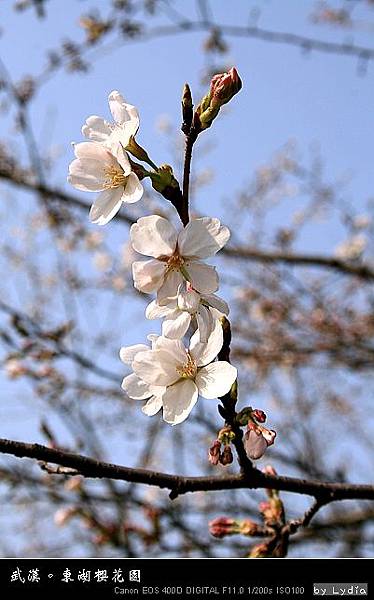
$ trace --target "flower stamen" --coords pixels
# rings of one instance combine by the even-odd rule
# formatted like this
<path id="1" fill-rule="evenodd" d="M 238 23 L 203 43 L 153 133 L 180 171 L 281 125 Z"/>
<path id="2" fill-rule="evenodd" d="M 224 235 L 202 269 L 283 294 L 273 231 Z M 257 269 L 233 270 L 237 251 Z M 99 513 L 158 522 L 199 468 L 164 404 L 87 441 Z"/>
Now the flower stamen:
<path id="1" fill-rule="evenodd" d="M 180 270 L 183 265 L 185 261 L 183 257 L 176 251 L 173 255 L 167 258 L 167 270 L 169 271 L 176 270 Z"/>
<path id="2" fill-rule="evenodd" d="M 177 373 L 184 379 L 191 379 L 195 378 L 197 371 L 197 367 L 195 362 L 189 352 L 187 352 L 187 362 L 183 365 L 177 366 L 176 369 Z"/>
<path id="3" fill-rule="evenodd" d="M 106 168 L 104 172 L 106 178 L 103 185 L 105 189 L 112 189 L 123 186 L 124 188 L 127 178 L 124 174 L 118 167 L 113 165 Z"/>

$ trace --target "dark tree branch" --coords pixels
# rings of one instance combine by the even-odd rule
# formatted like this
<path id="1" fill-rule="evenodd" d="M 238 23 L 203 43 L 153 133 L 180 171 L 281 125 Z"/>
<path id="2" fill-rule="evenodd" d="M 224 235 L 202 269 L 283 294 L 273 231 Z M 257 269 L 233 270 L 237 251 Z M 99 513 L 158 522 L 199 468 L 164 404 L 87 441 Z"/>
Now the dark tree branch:
<path id="1" fill-rule="evenodd" d="M 338 258 L 318 255 L 307 255 L 279 252 L 269 252 L 261 250 L 250 249 L 245 247 L 227 247 L 222 249 L 222 254 L 231 258 L 240 258 L 255 262 L 274 263 L 283 263 L 294 266 L 306 266 L 328 268 L 339 272 L 343 274 L 355 276 L 365 280 L 374 281 L 374 271 L 368 265 L 349 263 Z"/>
<path id="2" fill-rule="evenodd" d="M 334 501 L 348 499 L 359 499 L 374 500 L 374 485 L 363 485 L 343 483 L 333 483 L 299 479 L 290 477 L 266 475 L 255 468 L 249 473 L 224 477 L 207 476 L 189 477 L 180 476 L 143 469 L 136 469 L 100 461 L 84 456 L 51 448 L 38 444 L 33 444 L 4 439 L 0 439 L 0 453 L 35 459 L 39 461 L 48 462 L 76 470 L 80 475 L 91 478 L 108 478 L 123 481 L 138 483 L 169 489 L 173 497 L 189 492 L 241 489 L 274 489 L 312 496 L 326 504 Z"/>
<path id="3" fill-rule="evenodd" d="M 299 528 L 306 527 L 308 526 L 312 519 L 322 507 L 329 503 L 329 495 L 324 495 L 322 494 L 316 498 L 312 505 L 304 514 L 300 519 L 289 521 L 282 530 L 289 534 L 293 534 L 297 532 Z"/>

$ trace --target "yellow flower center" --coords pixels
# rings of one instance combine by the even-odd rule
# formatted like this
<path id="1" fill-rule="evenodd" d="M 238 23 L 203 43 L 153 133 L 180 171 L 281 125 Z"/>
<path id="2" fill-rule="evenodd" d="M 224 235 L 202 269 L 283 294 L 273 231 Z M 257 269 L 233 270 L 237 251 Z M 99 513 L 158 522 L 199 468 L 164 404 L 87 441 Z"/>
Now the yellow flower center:
<path id="1" fill-rule="evenodd" d="M 187 352 L 187 362 L 183 365 L 179 366 L 176 368 L 177 372 L 182 378 L 187 379 L 191 379 L 195 378 L 197 371 L 197 367 L 195 362 L 191 356 L 189 352 Z"/>
<path id="2" fill-rule="evenodd" d="M 106 168 L 104 172 L 105 174 L 104 189 L 111 189 L 116 188 L 122 186 L 124 187 L 126 182 L 127 177 L 124 174 L 122 170 L 118 167 L 113 165 Z"/>
<path id="3" fill-rule="evenodd" d="M 183 265 L 185 261 L 183 257 L 179 255 L 178 251 L 176 251 L 172 256 L 168 257 L 167 262 L 167 271 L 178 270 L 180 270 Z"/>

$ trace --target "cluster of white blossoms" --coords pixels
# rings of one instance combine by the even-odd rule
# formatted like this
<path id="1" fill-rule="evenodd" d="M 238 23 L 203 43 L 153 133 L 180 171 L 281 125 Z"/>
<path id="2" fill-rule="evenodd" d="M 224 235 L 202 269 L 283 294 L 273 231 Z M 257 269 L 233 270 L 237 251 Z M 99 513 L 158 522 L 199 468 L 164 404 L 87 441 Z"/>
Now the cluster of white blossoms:
<path id="1" fill-rule="evenodd" d="M 197 401 L 199 395 L 208 399 L 218 398 L 228 393 L 237 377 L 237 369 L 225 361 L 215 361 L 223 345 L 223 334 L 221 318 L 228 313 L 228 305 L 215 294 L 219 286 L 219 280 L 215 268 L 201 261 L 217 253 L 229 239 L 229 230 L 220 224 L 218 219 L 206 217 L 190 221 L 179 233 L 167 219 L 154 215 L 141 218 L 131 227 L 130 234 L 133 248 L 138 252 L 152 258 L 146 261 L 134 261 L 133 266 L 134 285 L 140 291 L 146 293 L 156 292 L 156 298 L 147 306 L 146 315 L 148 319 L 163 318 L 162 336 L 151 336 L 152 347 L 137 345 L 121 349 L 121 359 L 132 367 L 134 373 L 124 378 L 122 386 L 130 398 L 147 401 L 143 408 L 144 414 L 153 415 L 162 408 L 164 420 L 173 425 L 180 423 L 187 418 Z M 187 349 L 182 340 L 190 330 L 194 331 Z"/>
<path id="2" fill-rule="evenodd" d="M 76 188 L 83 191 L 100 193 L 91 208 L 89 217 L 91 221 L 100 225 L 108 223 L 117 213 L 123 203 L 134 203 L 141 199 L 143 192 L 143 188 L 137 176 L 133 171 L 126 149 L 130 142 L 137 132 L 139 127 L 139 117 L 137 109 L 133 106 L 125 102 L 123 96 L 117 91 L 111 91 L 108 100 L 114 123 L 109 123 L 102 118 L 95 115 L 88 117 L 82 129 L 82 134 L 91 141 L 73 144 L 76 159 L 70 164 L 68 181 Z"/>
<path id="3" fill-rule="evenodd" d="M 216 360 L 223 344 L 222 318 L 229 313 L 227 303 L 215 294 L 220 286 L 216 269 L 203 261 L 215 255 L 228 241 L 231 232 L 216 218 L 205 217 L 192 220 L 180 232 L 165 218 L 155 215 L 139 218 L 131 227 L 130 236 L 133 249 L 149 259 L 133 262 L 132 269 L 135 288 L 144 293 L 155 293 L 156 297 L 146 308 L 147 319 L 163 318 L 162 335 L 148 335 L 150 345 L 140 344 L 122 348 L 120 354 L 121 360 L 132 368 L 133 373 L 124 378 L 122 386 L 130 398 L 145 401 L 142 411 L 150 417 L 162 409 L 164 420 L 174 426 L 187 418 L 197 401 L 199 395 L 207 399 L 219 398 L 228 393 L 237 377 L 237 370 L 229 362 Z M 142 197 L 143 188 L 133 168 L 134 164 L 127 154 L 135 148 L 141 149 L 146 162 L 157 169 L 143 149 L 134 140 L 139 127 L 138 109 L 126 102 L 119 92 L 113 91 L 109 96 L 109 103 L 114 123 L 110 123 L 97 116 L 90 116 L 81 130 L 88 141 L 74 144 L 75 160 L 70 164 L 68 181 L 77 189 L 90 192 L 100 192 L 90 211 L 90 220 L 102 226 L 113 218 L 123 203 L 134 203 Z M 185 346 L 184 341 L 187 336 L 191 337 Z"/>

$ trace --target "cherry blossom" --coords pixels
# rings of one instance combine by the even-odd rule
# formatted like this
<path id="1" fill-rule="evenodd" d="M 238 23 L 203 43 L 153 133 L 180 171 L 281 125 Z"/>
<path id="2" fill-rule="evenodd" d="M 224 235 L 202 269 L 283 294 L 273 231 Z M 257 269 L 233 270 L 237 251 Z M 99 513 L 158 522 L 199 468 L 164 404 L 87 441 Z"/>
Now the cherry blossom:
<path id="1" fill-rule="evenodd" d="M 143 413 L 150 417 L 154 415 L 162 408 L 162 395 L 167 388 L 163 386 L 153 386 L 148 384 L 134 373 L 124 377 L 121 388 L 133 399 L 138 400 L 148 400 L 142 408 Z M 150 350 L 150 346 L 144 344 L 143 343 L 120 348 L 120 359 L 127 365 L 132 366 L 134 360 L 139 353 Z M 159 336 L 151 334 L 147 336 L 153 349 Z"/>
<path id="2" fill-rule="evenodd" d="M 148 319 L 164 318 L 162 326 L 162 335 L 172 339 L 181 339 L 187 332 L 192 320 L 195 319 L 199 332 L 201 342 L 206 342 L 215 327 L 216 320 L 229 313 L 229 308 L 226 302 L 214 294 L 200 294 L 194 290 L 189 282 L 185 282 L 183 285 L 179 286 L 177 295 L 165 306 L 160 306 L 155 299 L 148 306 L 145 314 Z"/>
<path id="3" fill-rule="evenodd" d="M 110 149 L 97 141 L 74 144 L 74 150 L 76 158 L 69 166 L 68 182 L 76 188 L 82 191 L 94 192 L 101 191 L 91 208 L 89 216 L 91 222 L 103 225 L 109 222 L 119 210 L 123 203 L 133 203 L 139 201 L 143 194 L 143 188 L 136 174 L 132 171 L 127 155 L 120 145 L 115 149 Z"/>
<path id="4" fill-rule="evenodd" d="M 121 144 L 125 150 L 130 141 L 131 137 L 135 136 L 139 127 L 139 115 L 137 109 L 133 105 L 126 103 L 123 97 L 118 91 L 114 90 L 108 95 L 108 100 L 114 123 L 109 123 L 101 117 L 95 115 L 89 116 L 82 128 L 82 134 L 90 140 L 106 144 L 110 147 Z"/>
<path id="5" fill-rule="evenodd" d="M 261 458 L 269 446 L 273 444 L 276 436 L 276 432 L 250 422 L 244 436 L 244 445 L 248 458 L 255 460 Z"/>
<path id="6" fill-rule="evenodd" d="M 163 419 L 171 425 L 179 424 L 187 418 L 197 401 L 199 395 L 207 399 L 214 399 L 228 393 L 237 376 L 237 369 L 225 361 L 212 362 L 216 357 L 223 344 L 223 334 L 221 325 L 218 320 L 215 327 L 206 344 L 201 342 L 197 331 L 191 338 L 189 349 L 186 349 L 180 340 L 174 340 L 161 336 L 155 341 L 153 349 L 136 352 L 135 356 L 131 363 L 134 373 L 141 381 L 150 386 L 153 393 L 154 387 L 165 388 L 162 394 Z M 133 397 L 132 389 L 127 385 L 126 390 L 129 396 Z"/>
<path id="7" fill-rule="evenodd" d="M 219 219 L 207 217 L 196 219 L 189 222 L 183 230 L 178 233 L 172 224 L 165 218 L 155 215 L 139 218 L 130 230 L 131 241 L 134 249 L 141 254 L 152 257 L 149 261 L 134 261 L 133 266 L 134 285 L 138 290 L 148 293 L 157 291 L 157 301 L 159 305 L 166 305 L 176 296 L 179 286 L 185 281 L 189 281 L 194 290 L 202 294 L 211 294 L 218 290 L 218 276 L 214 267 L 204 264 L 201 260 L 214 255 L 225 245 L 230 236 L 229 228 L 221 225 Z"/>

